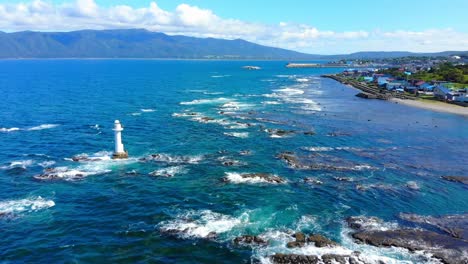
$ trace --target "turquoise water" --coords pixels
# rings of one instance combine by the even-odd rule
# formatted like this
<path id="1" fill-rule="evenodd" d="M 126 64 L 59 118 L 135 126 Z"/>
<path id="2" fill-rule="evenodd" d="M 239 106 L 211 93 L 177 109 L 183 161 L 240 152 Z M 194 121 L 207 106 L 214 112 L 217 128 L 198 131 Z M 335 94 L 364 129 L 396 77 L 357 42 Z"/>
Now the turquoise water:
<path id="1" fill-rule="evenodd" d="M 468 121 L 464 117 L 418 109 L 382 101 L 361 99 L 354 96 L 357 91 L 334 81 L 320 78 L 320 74 L 337 72 L 341 69 L 286 69 L 283 62 L 114 60 L 14 60 L 0 62 L 0 228 L 0 263 L 88 262 L 225 263 L 268 262 L 268 255 L 288 252 L 314 254 L 360 250 L 372 261 L 383 260 L 389 263 L 420 263 L 420 256 L 396 249 L 378 249 L 356 244 L 350 239 L 343 220 L 348 216 L 361 215 L 377 216 L 397 226 L 399 212 L 433 215 L 462 213 L 468 210 L 467 189 L 463 185 L 442 180 L 441 175 L 463 175 L 467 170 Z M 320 233 L 341 243 L 341 248 L 321 249 L 311 246 L 300 249 L 289 249 L 284 245 L 291 239 L 287 234 L 296 231 Z M 113 149 L 113 121 L 118 118 L 124 126 L 123 141 L 131 157 L 127 160 L 116 161 L 108 159 Z M 290 167 L 276 156 L 285 151 L 293 152 L 302 159 L 329 166 L 316 170 L 299 170 Z M 267 247 L 238 248 L 230 241 L 243 234 L 261 235 L 270 241 Z M 267 183 L 258 178 L 246 180 L 240 174 L 255 172 L 274 174 L 284 179 L 285 183 Z M 291 130 L 295 132 L 279 138 L 266 133 L 268 129 Z M 56 178 L 38 177 L 46 168 L 56 168 Z M 96 160 L 75 162 L 69 158 L 84 154 Z M 241 69 L 245 65 L 259 65 L 263 70 L 253 71 Z M 139 160 L 152 154 L 161 154 L 154 160 Z M 311 177 L 323 184 L 312 184 L 303 181 Z M 304 135 L 313 130 L 316 135 Z"/>

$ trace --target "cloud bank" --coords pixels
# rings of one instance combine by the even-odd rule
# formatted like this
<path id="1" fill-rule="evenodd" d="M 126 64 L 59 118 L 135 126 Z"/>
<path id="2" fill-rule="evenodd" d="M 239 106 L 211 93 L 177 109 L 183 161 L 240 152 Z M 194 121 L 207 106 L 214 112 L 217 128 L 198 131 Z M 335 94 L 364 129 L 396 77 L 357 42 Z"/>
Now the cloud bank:
<path id="1" fill-rule="evenodd" d="M 361 51 L 386 51 L 403 50 L 419 52 L 429 52 L 449 50 L 464 50 L 468 45 L 468 34 L 456 31 L 450 28 L 436 29 L 430 29 L 418 32 L 414 31 L 398 30 L 387 32 L 378 30 L 368 31 L 360 30 L 339 32 L 319 29 L 311 25 L 284 22 L 274 25 L 255 23 L 234 19 L 222 18 L 210 10 L 186 4 L 181 4 L 171 11 L 161 9 L 156 2 L 150 2 L 148 7 L 136 8 L 125 5 L 117 5 L 109 7 L 102 7 L 96 4 L 94 0 L 79 0 L 62 4 L 54 4 L 40 0 L 33 0 L 32 2 L 16 4 L 0 4 L 0 30 L 9 31 L 35 30 L 40 31 L 66 31 L 86 29 L 144 28 L 151 31 L 157 31 L 173 35 L 178 34 L 199 37 L 210 37 L 232 39 L 240 38 L 265 45 L 296 50 L 309 53 L 324 54 L 334 54 Z"/>

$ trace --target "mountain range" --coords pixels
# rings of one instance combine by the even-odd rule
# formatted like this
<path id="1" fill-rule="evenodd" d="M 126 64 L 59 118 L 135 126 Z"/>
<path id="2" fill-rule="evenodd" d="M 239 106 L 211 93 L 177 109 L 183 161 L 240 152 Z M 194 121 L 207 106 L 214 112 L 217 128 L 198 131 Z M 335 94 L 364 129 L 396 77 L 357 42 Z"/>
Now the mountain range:
<path id="1" fill-rule="evenodd" d="M 177 35 L 173 36 L 162 33 L 148 31 L 144 29 L 121 29 L 117 30 L 84 30 L 68 32 L 39 32 L 27 31 L 8 33 L 0 32 L 0 58 L 129 58 L 162 58 L 185 59 L 269 59 L 292 60 L 340 59 L 345 58 L 351 59 L 364 58 L 390 58 L 406 56 L 435 56 L 460 55 L 468 55 L 468 52 L 451 51 L 435 53 L 387 52 L 362 52 L 339 55 L 327 55 L 307 54 L 285 49 L 270 47 L 257 44 L 240 39 L 231 40 L 211 38 L 200 38 Z"/>

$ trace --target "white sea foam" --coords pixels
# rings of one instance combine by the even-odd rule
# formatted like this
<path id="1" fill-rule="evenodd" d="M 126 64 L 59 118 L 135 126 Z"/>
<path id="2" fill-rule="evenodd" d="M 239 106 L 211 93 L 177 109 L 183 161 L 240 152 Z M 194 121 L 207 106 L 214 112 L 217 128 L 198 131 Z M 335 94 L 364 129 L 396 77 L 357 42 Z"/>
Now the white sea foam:
<path id="1" fill-rule="evenodd" d="M 41 125 L 28 128 L 20 128 L 16 127 L 10 128 L 0 128 L 0 132 L 11 132 L 23 130 L 28 131 L 33 131 L 49 129 L 59 126 L 58 124 L 41 124 Z"/>
<path id="2" fill-rule="evenodd" d="M 57 124 L 43 124 L 41 125 L 29 128 L 26 130 L 32 131 L 48 129 L 54 128 L 60 125 Z"/>
<path id="3" fill-rule="evenodd" d="M 49 167 L 55 164 L 57 162 L 53 161 L 44 161 L 37 164 L 40 166 L 45 168 L 48 167 Z"/>
<path id="4" fill-rule="evenodd" d="M 42 180 L 60 180 L 71 181 L 84 178 L 88 176 L 108 173 L 112 170 L 108 169 L 102 169 L 101 167 L 97 167 L 91 168 L 92 167 L 84 168 L 71 168 L 64 166 L 62 167 L 58 167 L 46 169 L 42 174 L 34 176 L 35 179 Z"/>
<path id="5" fill-rule="evenodd" d="M 0 132 L 10 132 L 19 131 L 20 129 L 21 128 L 13 127 L 11 128 L 0 128 Z"/>
<path id="6" fill-rule="evenodd" d="M 210 211 L 211 210 L 203 210 L 199 211 L 190 211 L 180 214 L 173 220 L 160 223 L 159 226 L 160 231 L 165 232 L 178 234 L 181 238 L 209 238 L 215 234 L 216 235 L 228 232 L 238 226 L 248 223 L 249 215 L 245 213 L 238 217 L 234 217 Z"/>
<path id="7" fill-rule="evenodd" d="M 210 77 L 215 78 L 220 78 L 229 77 L 232 75 L 213 75 Z"/>
<path id="8" fill-rule="evenodd" d="M 282 94 L 290 96 L 299 95 L 304 94 L 304 91 L 299 89 L 289 88 L 285 88 L 281 89 L 273 90 Z"/>
<path id="9" fill-rule="evenodd" d="M 222 92 L 203 92 L 203 94 L 208 95 L 220 95 L 225 93 Z"/>
<path id="10" fill-rule="evenodd" d="M 249 133 L 247 132 L 224 132 L 224 136 L 225 135 L 233 137 L 242 138 L 247 138 L 249 137 Z"/>
<path id="11" fill-rule="evenodd" d="M 138 112 L 133 112 L 135 113 L 131 113 L 130 115 L 135 116 L 141 116 L 142 113 Z"/>
<path id="12" fill-rule="evenodd" d="M 261 263 L 272 263 L 271 257 L 277 253 L 305 255 L 312 255 L 316 256 L 321 260 L 322 256 L 327 254 L 344 255 L 352 255 L 357 262 L 348 261 L 345 263 L 368 263 L 377 264 L 381 263 L 400 264 L 406 264 L 421 263 L 421 254 L 412 254 L 407 250 L 399 248 L 380 248 L 362 244 L 356 244 L 349 234 L 352 231 L 346 227 L 343 228 L 341 234 L 341 245 L 332 247 L 317 247 L 312 243 L 308 243 L 302 247 L 288 248 L 287 243 L 295 240 L 290 234 L 306 229 L 321 233 L 321 228 L 317 223 L 317 217 L 313 216 L 303 216 L 298 220 L 295 230 L 284 230 L 270 229 L 260 235 L 260 237 L 268 242 L 267 247 L 257 247 L 253 248 L 253 255 L 260 260 Z M 376 230 L 388 230 L 388 228 L 395 228 L 394 224 L 390 224 L 382 222 L 371 222 L 373 223 L 367 223 Z M 353 254 L 354 250 L 362 253 L 358 255 Z M 439 263 L 437 262 L 426 262 L 429 263 Z"/>
<path id="13" fill-rule="evenodd" d="M 175 117 L 199 117 L 203 114 L 196 112 L 184 112 L 182 113 L 173 113 L 172 116 Z"/>
<path id="14" fill-rule="evenodd" d="M 185 166 L 172 166 L 170 167 L 164 168 L 156 170 L 150 173 L 150 175 L 154 176 L 171 177 L 172 177 L 178 174 L 185 174 L 189 171 L 188 170 Z"/>
<path id="15" fill-rule="evenodd" d="M 263 101 L 262 104 L 267 105 L 277 105 L 282 104 L 278 101 Z"/>
<path id="16" fill-rule="evenodd" d="M 296 81 L 299 82 L 309 82 L 310 80 L 306 78 L 297 78 Z"/>
<path id="17" fill-rule="evenodd" d="M 27 212 L 35 212 L 40 210 L 49 208 L 55 206 L 54 201 L 45 199 L 39 196 L 37 197 L 33 197 L 25 199 L 15 200 L 0 201 L 0 215 L 14 215 Z"/>
<path id="18" fill-rule="evenodd" d="M 141 109 L 140 108 L 141 112 L 146 112 L 146 113 L 150 112 L 154 112 L 157 110 L 153 109 Z"/>
<path id="19" fill-rule="evenodd" d="M 7 170 L 15 168 L 19 168 L 26 169 L 26 168 L 31 166 L 34 164 L 34 160 L 20 160 L 18 161 L 14 161 L 10 162 L 10 164 L 3 166 L 0 167 L 0 169 Z"/>
<path id="20" fill-rule="evenodd" d="M 160 154 L 155 154 L 148 157 L 145 159 L 154 161 L 163 162 L 169 164 L 197 164 L 203 160 L 204 156 L 203 155 L 183 156 L 178 156 L 167 154 L 162 153 Z"/>
<path id="21" fill-rule="evenodd" d="M 252 104 L 243 103 L 235 101 L 230 101 L 220 106 L 220 109 L 223 111 L 234 111 L 248 109 L 254 107 L 254 105 Z"/>
<path id="22" fill-rule="evenodd" d="M 253 124 L 250 124 L 237 122 L 232 125 L 225 126 L 226 129 L 245 129 L 252 125 Z"/>
<path id="23" fill-rule="evenodd" d="M 335 149 L 332 147 L 303 147 L 302 149 L 313 152 L 322 152 L 331 151 Z"/>
<path id="24" fill-rule="evenodd" d="M 269 181 L 268 179 L 261 177 L 243 177 L 244 174 L 242 173 L 229 172 L 225 172 L 225 176 L 226 175 L 224 179 L 232 183 L 239 184 L 245 183 L 250 184 L 267 183 L 274 184 L 278 184 L 275 182 Z M 277 177 L 276 175 L 272 175 L 272 177 Z"/>
<path id="25" fill-rule="evenodd" d="M 230 99 L 220 97 L 222 98 L 208 99 L 199 99 L 187 102 L 182 102 L 179 104 L 184 105 L 191 105 L 208 104 L 217 104 L 226 102 L 230 100 Z"/>

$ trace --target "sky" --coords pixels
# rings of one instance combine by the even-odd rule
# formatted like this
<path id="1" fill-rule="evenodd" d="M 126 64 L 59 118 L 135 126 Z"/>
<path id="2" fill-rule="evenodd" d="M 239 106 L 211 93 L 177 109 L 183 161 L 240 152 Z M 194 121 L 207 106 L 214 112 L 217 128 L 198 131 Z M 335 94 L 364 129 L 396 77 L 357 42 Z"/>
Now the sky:
<path id="1" fill-rule="evenodd" d="M 231 39 L 239 38 L 265 45 L 295 50 L 315 54 L 340 54 L 361 51 L 398 51 L 431 52 L 451 50 L 468 50 L 468 0 L 382 0 L 378 1 L 362 0 L 328 0 L 324 1 L 302 0 L 279 1 L 275 0 L 238 0 L 234 1 L 212 0 L 134 0 L 130 1 L 98 0 L 0 0 L 0 31 L 11 32 L 27 30 L 42 31 L 67 31 L 85 29 L 143 28 L 172 35 L 186 35 L 198 37 L 211 37 Z"/>

